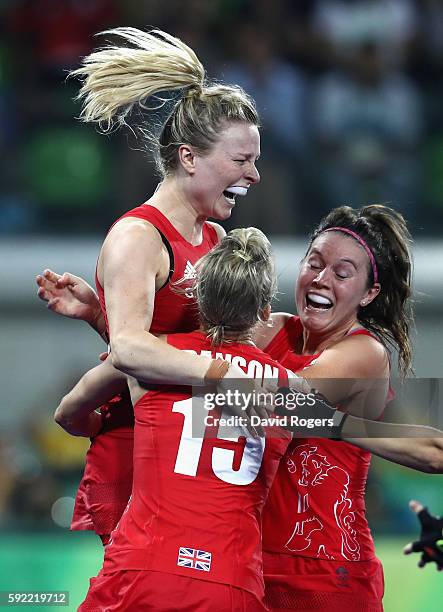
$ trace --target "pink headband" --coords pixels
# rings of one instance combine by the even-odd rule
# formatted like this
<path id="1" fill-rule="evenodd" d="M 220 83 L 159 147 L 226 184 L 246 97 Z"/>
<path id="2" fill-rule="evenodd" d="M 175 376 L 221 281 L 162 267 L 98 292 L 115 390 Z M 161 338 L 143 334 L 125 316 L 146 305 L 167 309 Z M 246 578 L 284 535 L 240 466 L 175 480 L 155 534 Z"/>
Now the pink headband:
<path id="1" fill-rule="evenodd" d="M 378 271 L 376 263 L 375 258 L 372 251 L 364 239 L 352 230 L 339 226 L 335 226 L 323 230 L 324 232 L 331 231 L 339 231 L 347 234 L 353 237 L 363 247 L 369 258 L 371 264 L 374 280 L 374 284 L 378 282 Z"/>

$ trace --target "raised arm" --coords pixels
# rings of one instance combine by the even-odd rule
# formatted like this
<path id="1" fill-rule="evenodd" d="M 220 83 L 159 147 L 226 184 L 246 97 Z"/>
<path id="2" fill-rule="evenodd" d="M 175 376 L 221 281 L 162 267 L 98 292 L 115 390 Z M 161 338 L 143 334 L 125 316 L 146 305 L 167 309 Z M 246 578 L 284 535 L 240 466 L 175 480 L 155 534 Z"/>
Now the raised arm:
<path id="1" fill-rule="evenodd" d="M 37 294 L 40 299 L 46 302 L 49 309 L 56 313 L 67 317 L 86 321 L 107 343 L 107 338 L 105 324 L 98 298 L 93 288 L 83 279 L 67 272 L 62 275 L 46 268 L 41 275 L 37 275 L 36 280 L 38 286 L 38 290 Z"/>
<path id="2" fill-rule="evenodd" d="M 96 410 L 107 401 L 111 399 L 126 388 L 127 378 L 123 373 L 113 367 L 109 359 L 87 372 L 67 395 L 63 397 L 54 414 L 54 420 L 71 435 L 92 437 L 98 433 L 102 425 L 102 417 Z"/>

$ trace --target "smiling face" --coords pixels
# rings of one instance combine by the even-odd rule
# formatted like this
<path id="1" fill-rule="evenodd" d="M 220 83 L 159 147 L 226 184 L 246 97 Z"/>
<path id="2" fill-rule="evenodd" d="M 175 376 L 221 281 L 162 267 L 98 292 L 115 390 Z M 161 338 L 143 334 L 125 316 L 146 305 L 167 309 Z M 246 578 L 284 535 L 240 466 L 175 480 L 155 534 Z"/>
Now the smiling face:
<path id="1" fill-rule="evenodd" d="M 214 144 L 210 151 L 202 155 L 195 154 L 193 158 L 193 167 L 190 175 L 190 196 L 200 214 L 218 220 L 223 220 L 229 218 L 237 198 L 247 194 L 248 188 L 253 184 L 259 182 L 260 177 L 255 164 L 260 155 L 260 138 L 257 126 L 244 122 L 234 122 L 228 124 L 220 133 L 219 138 Z"/>
<path id="2" fill-rule="evenodd" d="M 314 240 L 302 264 L 296 287 L 296 306 L 304 329 L 326 338 L 343 330 L 344 333 L 357 322 L 357 315 L 360 308 L 366 306 L 378 295 L 380 288 L 378 284 L 368 289 L 369 259 L 363 247 L 352 237 L 336 231 L 329 231 L 321 234 Z"/>

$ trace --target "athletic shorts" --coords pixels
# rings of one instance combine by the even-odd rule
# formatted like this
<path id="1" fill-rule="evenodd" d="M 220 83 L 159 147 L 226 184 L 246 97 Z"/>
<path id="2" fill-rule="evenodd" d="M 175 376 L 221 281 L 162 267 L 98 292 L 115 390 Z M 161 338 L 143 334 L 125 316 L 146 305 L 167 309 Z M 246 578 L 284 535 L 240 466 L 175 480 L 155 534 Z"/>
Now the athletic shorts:
<path id="1" fill-rule="evenodd" d="M 271 612 L 281 612 L 291 610 L 299 612 L 311 611 L 344 612 L 383 612 L 382 598 L 384 593 L 384 581 L 382 565 L 378 559 L 356 562 L 327 560 L 273 553 L 264 553 L 264 574 L 266 594 L 265 602 Z"/>
<path id="2" fill-rule="evenodd" d="M 232 586 L 184 576 L 148 570 L 123 570 L 107 574 L 100 572 L 98 576 L 90 580 L 90 587 L 85 600 L 79 607 L 78 612 L 216 612 L 267 612 L 265 606 L 252 593 Z"/>

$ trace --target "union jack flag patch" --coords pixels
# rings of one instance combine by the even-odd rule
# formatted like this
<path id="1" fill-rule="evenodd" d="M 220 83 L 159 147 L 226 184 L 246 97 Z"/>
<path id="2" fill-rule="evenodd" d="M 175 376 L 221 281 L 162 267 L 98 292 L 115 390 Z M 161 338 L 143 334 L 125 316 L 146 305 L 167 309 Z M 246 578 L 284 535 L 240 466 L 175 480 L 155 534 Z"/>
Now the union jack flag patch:
<path id="1" fill-rule="evenodd" d="M 212 554 L 208 552 L 186 547 L 180 547 L 178 554 L 177 565 L 181 567 L 186 567 L 202 571 L 210 572 Z"/>

